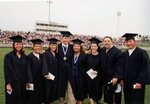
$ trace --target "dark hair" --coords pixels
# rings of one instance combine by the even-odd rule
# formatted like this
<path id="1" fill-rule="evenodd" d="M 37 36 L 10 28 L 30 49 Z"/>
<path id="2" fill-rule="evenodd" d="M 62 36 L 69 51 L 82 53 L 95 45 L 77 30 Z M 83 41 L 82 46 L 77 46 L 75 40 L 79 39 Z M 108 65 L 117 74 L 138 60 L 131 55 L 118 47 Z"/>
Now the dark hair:
<path id="1" fill-rule="evenodd" d="M 83 49 L 82 45 L 80 45 L 80 53 L 83 53 L 84 52 Z M 73 44 L 73 46 L 74 46 L 74 45 Z M 73 51 L 74 53 L 74 50 Z"/>
<path id="2" fill-rule="evenodd" d="M 56 50 L 53 52 L 57 53 L 58 49 L 58 45 L 56 43 Z M 51 50 L 50 45 L 52 44 L 49 44 L 48 50 Z"/>
<path id="3" fill-rule="evenodd" d="M 135 38 L 130 38 L 132 39 L 125 39 L 125 41 L 132 40 L 136 41 L 135 40 Z"/>
<path id="4" fill-rule="evenodd" d="M 100 46 L 98 44 L 94 43 L 93 43 L 90 45 L 95 44 L 96 44 L 98 48 L 97 50 L 99 53 L 100 49 Z M 91 50 L 91 45 L 90 48 Z"/>
<path id="5" fill-rule="evenodd" d="M 105 40 L 103 39 L 108 38 L 112 41 L 113 41 L 112 37 L 108 36 L 106 36 L 102 39 Z"/>
<path id="6" fill-rule="evenodd" d="M 23 49 L 23 44 L 22 42 L 22 47 L 20 51 L 19 50 L 19 54 L 21 54 L 21 55 L 25 53 L 25 51 Z M 16 54 L 17 51 L 15 47 L 15 43 L 17 42 L 13 42 L 13 50 Z"/>

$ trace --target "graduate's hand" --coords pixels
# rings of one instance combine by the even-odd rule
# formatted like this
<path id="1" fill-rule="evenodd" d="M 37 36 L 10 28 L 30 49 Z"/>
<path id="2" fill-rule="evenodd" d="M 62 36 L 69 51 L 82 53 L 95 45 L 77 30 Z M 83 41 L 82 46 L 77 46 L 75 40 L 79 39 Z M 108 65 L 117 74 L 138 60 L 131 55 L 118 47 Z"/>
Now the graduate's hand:
<path id="1" fill-rule="evenodd" d="M 96 71 L 92 71 L 94 72 L 92 73 L 97 75 L 99 73 Z"/>
<path id="2" fill-rule="evenodd" d="M 51 78 L 49 74 L 47 75 L 45 75 L 45 76 L 47 80 L 51 80 Z"/>
<path id="3" fill-rule="evenodd" d="M 135 89 L 141 89 L 142 88 L 142 84 L 138 83 L 135 84 Z"/>
<path id="4" fill-rule="evenodd" d="M 124 84 L 124 81 L 122 80 L 121 79 L 120 84 L 123 88 Z"/>
<path id="5" fill-rule="evenodd" d="M 27 83 L 26 86 L 26 87 L 31 88 L 31 83 Z"/>
<path id="6" fill-rule="evenodd" d="M 13 91 L 12 90 L 11 84 L 9 82 L 6 86 L 6 90 L 9 92 Z"/>
<path id="7" fill-rule="evenodd" d="M 112 85 L 115 86 L 117 84 L 118 78 L 114 78 L 110 81 L 112 81 Z"/>

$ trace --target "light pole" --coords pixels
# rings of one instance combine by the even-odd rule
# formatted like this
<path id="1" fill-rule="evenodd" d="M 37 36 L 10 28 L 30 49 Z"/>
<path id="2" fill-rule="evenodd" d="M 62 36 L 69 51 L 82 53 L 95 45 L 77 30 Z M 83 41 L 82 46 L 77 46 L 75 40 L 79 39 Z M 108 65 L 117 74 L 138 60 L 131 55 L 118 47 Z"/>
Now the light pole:
<path id="1" fill-rule="evenodd" d="M 48 1 L 49 7 L 49 16 L 48 21 L 50 24 L 50 8 L 52 1 L 50 0 Z"/>
<path id="2" fill-rule="evenodd" d="M 119 35 L 119 31 L 120 21 L 121 12 L 119 10 L 117 13 L 117 35 Z"/>
<path id="3" fill-rule="evenodd" d="M 52 1 L 50 0 L 48 0 L 49 7 L 48 14 L 49 14 L 48 21 L 48 31 L 50 34 L 50 21 L 51 23 L 50 16 L 50 9 Z"/>

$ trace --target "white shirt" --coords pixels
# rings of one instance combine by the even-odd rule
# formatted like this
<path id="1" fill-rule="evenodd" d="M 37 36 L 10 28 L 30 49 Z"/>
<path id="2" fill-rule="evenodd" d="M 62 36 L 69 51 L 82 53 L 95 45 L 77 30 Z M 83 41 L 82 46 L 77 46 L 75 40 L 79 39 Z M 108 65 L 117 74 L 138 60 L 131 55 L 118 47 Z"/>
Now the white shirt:
<path id="1" fill-rule="evenodd" d="M 128 49 L 129 55 L 130 56 L 133 52 L 135 49 L 135 48 L 131 49 Z"/>
<path id="2" fill-rule="evenodd" d="M 68 48 L 68 44 L 66 45 L 62 43 L 62 46 Z"/>
<path id="3" fill-rule="evenodd" d="M 40 59 L 39 56 L 39 54 L 33 53 L 33 55 L 39 59 Z"/>
<path id="4" fill-rule="evenodd" d="M 66 55 L 66 54 L 68 50 L 68 44 L 66 45 L 62 43 L 62 47 L 64 55 Z M 64 48 L 65 48 L 65 49 L 64 50 Z"/>
<path id="5" fill-rule="evenodd" d="M 106 54 L 113 46 L 113 45 L 108 49 L 106 49 Z"/>

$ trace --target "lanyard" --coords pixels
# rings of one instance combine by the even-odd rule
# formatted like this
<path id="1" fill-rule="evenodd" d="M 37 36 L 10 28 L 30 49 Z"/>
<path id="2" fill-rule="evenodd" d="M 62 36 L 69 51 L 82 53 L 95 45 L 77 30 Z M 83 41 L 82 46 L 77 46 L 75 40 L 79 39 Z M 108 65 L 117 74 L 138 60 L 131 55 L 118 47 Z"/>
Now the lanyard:
<path id="1" fill-rule="evenodd" d="M 62 45 L 63 52 L 65 56 L 66 56 L 68 49 L 68 48 L 69 47 L 65 46 Z M 67 49 L 64 49 L 65 48 Z"/>
<path id="2" fill-rule="evenodd" d="M 79 55 L 75 56 L 74 57 L 74 63 L 75 65 L 78 59 Z"/>

